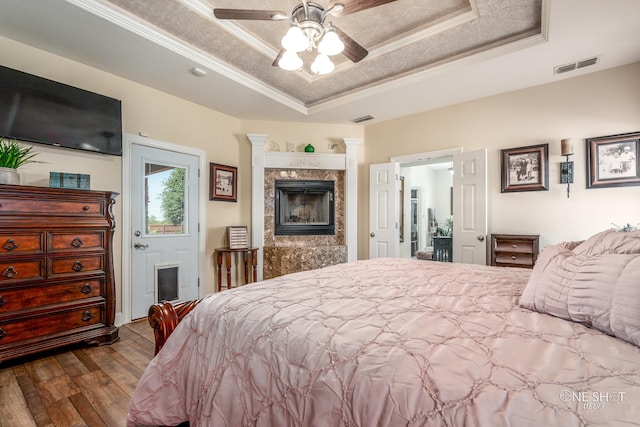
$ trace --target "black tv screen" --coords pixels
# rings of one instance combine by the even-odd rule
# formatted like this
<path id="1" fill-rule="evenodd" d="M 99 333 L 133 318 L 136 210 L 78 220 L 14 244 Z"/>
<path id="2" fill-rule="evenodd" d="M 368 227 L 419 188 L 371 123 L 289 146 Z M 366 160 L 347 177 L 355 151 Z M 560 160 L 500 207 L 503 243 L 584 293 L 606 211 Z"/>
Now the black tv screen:
<path id="1" fill-rule="evenodd" d="M 122 152 L 122 132 L 121 101 L 105 96 L 5 67 L 0 66 L 0 136 L 19 140 L 121 156 Z"/>

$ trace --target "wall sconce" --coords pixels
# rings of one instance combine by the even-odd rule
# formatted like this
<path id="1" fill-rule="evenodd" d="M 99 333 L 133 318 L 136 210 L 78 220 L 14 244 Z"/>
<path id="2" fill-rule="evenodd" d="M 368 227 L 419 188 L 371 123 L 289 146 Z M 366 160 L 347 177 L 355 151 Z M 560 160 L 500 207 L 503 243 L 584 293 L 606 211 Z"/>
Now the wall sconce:
<path id="1" fill-rule="evenodd" d="M 569 156 L 573 155 L 573 143 L 572 139 L 561 139 L 561 155 L 566 157 L 566 161 L 560 163 L 560 183 L 564 184 L 565 182 L 567 185 L 567 199 L 570 195 L 570 184 L 574 182 L 574 168 L 573 162 L 569 161 Z"/>

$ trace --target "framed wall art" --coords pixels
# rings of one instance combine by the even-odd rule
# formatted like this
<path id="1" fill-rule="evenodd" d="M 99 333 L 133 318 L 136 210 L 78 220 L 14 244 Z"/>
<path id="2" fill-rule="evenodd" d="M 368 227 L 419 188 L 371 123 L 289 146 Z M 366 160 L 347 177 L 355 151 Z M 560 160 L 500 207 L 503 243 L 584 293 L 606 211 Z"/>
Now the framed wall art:
<path id="1" fill-rule="evenodd" d="M 237 167 L 222 165 L 220 164 L 210 163 L 210 190 L 209 199 L 221 201 L 237 202 Z"/>
<path id="2" fill-rule="evenodd" d="M 501 150 L 501 192 L 540 191 L 549 189 L 548 180 L 548 144 L 540 144 L 531 146 Z"/>
<path id="3" fill-rule="evenodd" d="M 630 186 L 640 185 L 640 161 L 638 157 L 640 150 L 640 132 L 590 138 L 586 139 L 587 167 L 587 188 L 596 188 Z"/>

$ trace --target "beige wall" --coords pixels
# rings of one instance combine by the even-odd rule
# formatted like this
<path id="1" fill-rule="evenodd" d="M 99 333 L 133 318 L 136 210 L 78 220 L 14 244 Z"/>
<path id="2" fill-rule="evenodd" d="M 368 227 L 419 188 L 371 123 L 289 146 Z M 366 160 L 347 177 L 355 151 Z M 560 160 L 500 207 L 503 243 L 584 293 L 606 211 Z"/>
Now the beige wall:
<path id="1" fill-rule="evenodd" d="M 359 176 L 367 176 L 369 164 L 387 162 L 394 156 L 458 147 L 468 151 L 486 148 L 488 152 L 488 184 L 489 232 L 541 234 L 541 246 L 565 240 L 580 239 L 616 224 L 640 224 L 640 187 L 586 189 L 586 167 L 585 138 L 640 131 L 640 63 L 630 65 L 436 110 L 377 124 L 366 126 L 365 135 L 366 144 L 365 161 Z M 500 149 L 549 143 L 549 191 L 500 193 Z M 559 184 L 559 164 L 564 158 L 560 156 L 560 139 L 569 137 L 577 139 L 574 148 L 575 182 L 571 187 L 571 198 L 566 198 L 566 185 Z M 362 215 L 359 230 L 359 258 L 368 258 L 368 217 Z M 359 209 L 366 212 L 369 207 L 367 182 L 363 180 L 364 184 L 360 192 Z"/>
<path id="2" fill-rule="evenodd" d="M 207 163 L 214 162 L 238 167 L 238 203 L 233 203 L 204 200 L 206 207 L 206 243 L 207 267 L 204 281 L 207 293 L 214 291 L 215 272 L 212 257 L 214 248 L 225 245 L 226 225 L 251 224 L 251 147 L 245 133 L 267 133 L 271 139 L 282 143 L 282 151 L 287 141 L 295 142 L 300 150 L 302 144 L 313 143 L 318 152 L 329 152 L 328 143 L 339 143 L 343 137 L 363 137 L 363 126 L 263 122 L 257 121 L 242 122 L 238 119 L 122 78 L 11 40 L 0 36 L 1 65 L 27 72 L 122 100 L 123 120 L 123 132 L 136 135 L 143 131 L 152 139 L 205 150 Z M 91 174 L 91 189 L 116 191 L 121 194 L 114 209 L 117 225 L 122 224 L 122 199 L 128 189 L 122 189 L 122 158 L 51 147 L 35 144 L 39 159 L 48 163 L 27 165 L 20 169 L 22 185 L 48 186 L 49 171 Z M 116 228 L 114 239 L 117 298 L 117 311 L 121 311 L 121 253 L 122 229 Z M 201 172 L 206 178 L 203 184 L 208 185 L 208 170 Z"/>
<path id="3" fill-rule="evenodd" d="M 284 152 L 287 141 L 294 142 L 299 150 L 308 143 L 313 144 L 318 152 L 329 152 L 328 143 L 340 143 L 344 137 L 366 139 L 359 153 L 359 182 L 358 203 L 359 259 L 368 257 L 368 164 L 387 161 L 394 156 L 461 146 L 467 151 L 488 148 L 490 232 L 535 233 L 541 235 L 543 244 L 582 237 L 610 226 L 611 222 L 621 224 L 640 221 L 640 187 L 585 190 L 585 146 L 576 143 L 576 180 L 570 200 L 566 198 L 566 187 L 558 184 L 559 140 L 566 137 L 583 138 L 640 130 L 640 63 L 589 75 L 364 127 L 350 124 L 332 125 L 240 120 L 76 62 L 0 37 L 1 64 L 123 100 L 123 132 L 133 134 L 144 132 L 154 139 L 201 149 L 206 152 L 206 161 L 239 166 L 238 203 L 206 201 L 206 244 L 207 266 L 205 282 L 207 293 L 214 290 L 213 250 L 224 243 L 226 225 L 251 224 L 251 147 L 246 137 L 247 133 L 267 134 Z M 28 165 L 20 169 L 23 185 L 48 185 L 49 171 L 90 173 L 92 189 L 117 191 L 123 195 L 121 158 L 36 145 L 44 164 Z M 550 192 L 500 194 L 499 149 L 550 143 Z M 121 291 L 121 229 L 117 229 L 115 236 L 115 259 L 118 299 Z M 115 209 L 117 223 L 122 224 L 120 200 Z"/>

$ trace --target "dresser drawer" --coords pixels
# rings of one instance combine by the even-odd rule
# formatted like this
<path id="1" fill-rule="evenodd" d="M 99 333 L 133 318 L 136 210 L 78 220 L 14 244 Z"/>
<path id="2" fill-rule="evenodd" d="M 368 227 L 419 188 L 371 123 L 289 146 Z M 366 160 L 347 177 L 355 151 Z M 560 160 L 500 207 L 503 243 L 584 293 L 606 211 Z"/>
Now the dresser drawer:
<path id="1" fill-rule="evenodd" d="M 96 279 L 63 282 L 50 285 L 34 286 L 27 288 L 7 289 L 3 290 L 0 287 L 0 314 L 20 310 L 26 310 L 62 302 L 67 302 L 80 300 L 97 297 L 103 295 L 104 282 L 105 278 L 94 278 Z"/>
<path id="2" fill-rule="evenodd" d="M 104 308 L 101 306 L 94 305 L 89 307 L 81 307 L 71 310 L 57 312 L 6 322 L 0 322 L 0 346 L 19 341 L 42 337 L 53 334 L 63 332 L 71 332 L 72 330 L 99 324 L 104 323 L 103 314 Z"/>
<path id="3" fill-rule="evenodd" d="M 68 277 L 75 275 L 98 274 L 103 274 L 105 269 L 104 254 L 96 254 L 92 255 L 67 257 L 54 257 L 48 258 L 47 275 L 48 278 Z"/>
<path id="4" fill-rule="evenodd" d="M 106 235 L 104 231 L 100 230 L 95 231 L 77 232 L 54 232 L 48 233 L 47 242 L 47 251 L 50 253 L 56 253 L 73 251 L 92 250 L 104 250 L 106 245 L 105 239 Z"/>
<path id="5" fill-rule="evenodd" d="M 0 233 L 0 257 L 15 255 L 19 255 L 40 254 L 44 253 L 44 244 L 43 233 L 35 232 L 26 232 L 22 233 Z"/>
<path id="6" fill-rule="evenodd" d="M 31 280 L 43 280 L 44 268 L 44 259 L 16 260 L 7 261 L 3 257 L 0 261 L 0 287 Z"/>
<path id="7" fill-rule="evenodd" d="M 43 199 L 17 198 L 9 197 L 0 197 L 0 215 L 21 215 L 28 214 L 50 216 L 48 215 L 65 216 L 81 216 L 104 217 L 104 204 L 97 200 L 83 200 L 79 201 L 69 200 Z"/>

